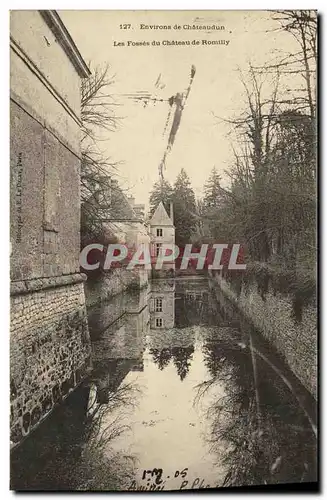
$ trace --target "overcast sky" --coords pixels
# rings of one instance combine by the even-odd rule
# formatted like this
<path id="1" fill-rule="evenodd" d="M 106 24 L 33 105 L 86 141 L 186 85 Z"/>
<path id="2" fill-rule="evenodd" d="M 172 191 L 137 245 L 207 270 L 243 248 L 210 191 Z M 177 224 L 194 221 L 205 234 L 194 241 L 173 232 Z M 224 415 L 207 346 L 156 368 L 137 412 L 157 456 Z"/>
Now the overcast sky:
<path id="1" fill-rule="evenodd" d="M 237 115 L 243 107 L 244 95 L 236 68 L 246 71 L 248 63 L 262 64 L 278 53 L 292 50 L 292 39 L 288 34 L 272 31 L 277 25 L 271 18 L 270 13 L 261 11 L 58 11 L 85 60 L 93 65 L 110 64 L 110 73 L 116 77 L 111 89 L 119 106 L 115 112 L 123 117 L 119 129 L 99 146 L 115 161 L 121 161 L 118 174 L 120 183 L 136 197 L 137 202 L 148 204 L 149 191 L 158 177 L 158 167 L 167 144 L 168 133 L 162 136 L 169 109 L 167 102 L 145 107 L 126 98 L 123 94 L 147 91 L 154 96 L 165 99 L 187 88 L 192 64 L 196 67 L 196 73 L 173 148 L 168 158 L 164 176 L 173 183 L 177 173 L 183 167 L 188 173 L 197 196 L 201 195 L 203 184 L 214 165 L 223 174 L 231 159 L 230 140 L 228 136 L 229 127 L 217 120 L 216 116 L 227 118 Z M 205 25 L 225 26 L 225 30 L 210 31 L 190 30 L 140 30 L 140 24 L 153 25 L 191 25 L 195 23 Z M 126 46 L 127 41 L 195 40 L 200 40 L 201 46 Z M 202 45 L 202 40 L 229 40 L 228 45 Z M 132 30 L 120 30 L 120 24 L 132 24 Z M 125 46 L 114 46 L 114 42 L 125 42 Z M 155 85 L 160 74 L 160 90 Z"/>

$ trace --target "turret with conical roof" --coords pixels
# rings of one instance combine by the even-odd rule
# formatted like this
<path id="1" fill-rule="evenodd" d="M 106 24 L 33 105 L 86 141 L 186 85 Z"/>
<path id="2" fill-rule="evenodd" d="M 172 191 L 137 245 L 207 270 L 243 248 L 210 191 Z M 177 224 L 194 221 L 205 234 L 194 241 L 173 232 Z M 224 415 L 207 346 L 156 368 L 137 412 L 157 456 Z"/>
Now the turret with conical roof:
<path id="1" fill-rule="evenodd" d="M 162 202 L 160 202 L 155 211 L 151 219 L 150 220 L 150 226 L 173 226 L 173 222 L 171 218 L 168 215 L 164 206 Z"/>
<path id="2" fill-rule="evenodd" d="M 171 204 L 171 218 L 168 214 L 162 202 L 160 202 L 155 211 L 149 223 L 150 228 L 151 248 L 151 252 L 152 256 L 158 256 L 160 249 L 163 244 L 175 244 L 175 228 L 173 222 L 173 208 Z"/>

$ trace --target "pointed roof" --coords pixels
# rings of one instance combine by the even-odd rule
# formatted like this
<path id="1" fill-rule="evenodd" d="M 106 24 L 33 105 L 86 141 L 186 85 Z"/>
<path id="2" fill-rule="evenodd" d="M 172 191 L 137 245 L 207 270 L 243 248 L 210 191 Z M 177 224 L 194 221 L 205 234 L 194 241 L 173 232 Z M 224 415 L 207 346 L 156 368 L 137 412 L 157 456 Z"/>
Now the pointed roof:
<path id="1" fill-rule="evenodd" d="M 160 202 L 155 211 L 151 219 L 150 220 L 150 226 L 174 226 L 173 222 L 172 221 L 168 215 L 162 202 Z"/>

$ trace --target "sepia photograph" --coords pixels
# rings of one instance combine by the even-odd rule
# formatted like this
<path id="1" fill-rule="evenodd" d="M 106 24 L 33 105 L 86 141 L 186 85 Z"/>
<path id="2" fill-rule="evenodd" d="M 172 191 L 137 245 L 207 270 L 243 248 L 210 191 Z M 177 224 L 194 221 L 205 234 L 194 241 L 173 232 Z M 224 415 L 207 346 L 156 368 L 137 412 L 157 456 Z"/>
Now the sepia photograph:
<path id="1" fill-rule="evenodd" d="M 317 270 L 318 169 L 317 120 L 318 14 L 316 10 L 10 10 L 10 490 L 25 492 L 137 492 L 203 490 L 232 491 L 318 491 L 318 311 Z"/>

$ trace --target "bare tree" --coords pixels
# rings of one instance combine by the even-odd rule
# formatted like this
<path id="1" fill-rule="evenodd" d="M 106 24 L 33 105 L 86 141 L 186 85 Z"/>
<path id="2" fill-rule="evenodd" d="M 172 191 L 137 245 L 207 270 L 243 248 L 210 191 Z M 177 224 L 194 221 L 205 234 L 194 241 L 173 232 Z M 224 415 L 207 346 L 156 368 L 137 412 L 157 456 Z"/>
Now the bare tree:
<path id="1" fill-rule="evenodd" d="M 81 95 L 81 118 L 83 126 L 83 134 L 82 141 L 89 137 L 94 140 L 98 139 L 98 135 L 99 129 L 104 129 L 110 131 L 116 130 L 119 118 L 114 114 L 114 108 L 119 105 L 114 98 L 109 92 L 110 87 L 114 84 L 114 76 L 109 76 L 109 67 L 107 64 L 104 68 L 96 67 L 93 71 L 92 75 L 87 79 L 82 80 Z"/>
<path id="2" fill-rule="evenodd" d="M 283 31 L 288 33 L 296 40 L 299 50 L 279 56 L 274 61 L 261 67 L 255 67 L 256 71 L 263 73 L 275 73 L 277 71 L 284 76 L 289 85 L 295 85 L 290 88 L 286 88 L 285 94 L 279 97 L 279 103 L 291 106 L 298 111 L 306 113 L 314 120 L 316 115 L 316 80 L 317 58 L 317 12 L 313 10 L 281 10 L 275 12 L 271 17 L 280 24 L 274 31 Z"/>
<path id="3" fill-rule="evenodd" d="M 81 179 L 81 241 L 82 245 L 91 239 L 104 237 L 104 231 L 102 221 L 102 212 L 110 209 L 111 201 L 111 174 L 117 169 L 117 164 L 103 154 L 99 147 L 104 132 L 113 132 L 117 127 L 119 120 L 115 113 L 115 107 L 118 106 L 109 90 L 114 81 L 113 77 L 109 76 L 109 69 L 108 65 L 103 68 L 96 67 L 88 79 L 82 80 L 81 97 L 82 143 Z"/>

